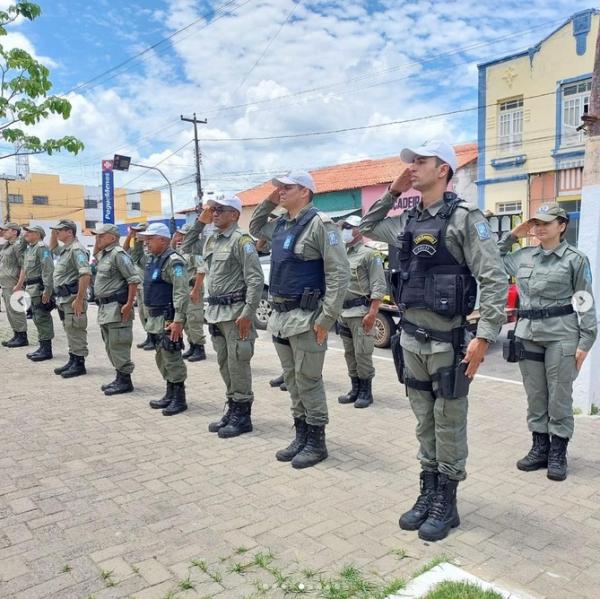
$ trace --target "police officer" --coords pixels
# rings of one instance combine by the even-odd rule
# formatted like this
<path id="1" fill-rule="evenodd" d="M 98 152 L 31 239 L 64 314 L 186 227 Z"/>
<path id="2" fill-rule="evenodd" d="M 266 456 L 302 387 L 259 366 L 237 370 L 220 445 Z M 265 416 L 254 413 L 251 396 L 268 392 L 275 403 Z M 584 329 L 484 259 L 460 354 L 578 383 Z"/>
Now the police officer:
<path id="1" fill-rule="evenodd" d="M 97 272 L 95 280 L 95 294 L 98 307 L 98 321 L 108 357 L 116 372 L 116 377 L 111 383 L 101 386 L 101 390 L 108 396 L 131 392 L 134 388 L 131 380 L 134 364 L 131 359 L 132 331 L 134 316 L 134 303 L 138 286 L 141 280 L 129 255 L 118 245 L 120 234 L 117 225 L 105 224 L 91 232 L 96 236 L 94 252 L 97 263 Z"/>
<path id="2" fill-rule="evenodd" d="M 130 226 L 128 233 L 123 243 L 123 248 L 130 255 L 140 279 L 143 280 L 146 265 L 148 261 L 149 257 L 142 238 L 138 237 L 138 233 L 147 230 L 148 223 L 143 222 L 136 225 Z M 143 296 L 143 285 L 138 285 L 136 298 L 138 313 L 142 325 L 146 331 L 147 316 Z M 137 347 L 151 352 L 155 349 L 149 334 L 147 332 L 145 340 L 135 345 Z"/>
<path id="3" fill-rule="evenodd" d="M 204 326 L 204 309 L 203 286 L 205 274 L 204 261 L 202 257 L 202 239 L 196 235 L 185 236 L 191 228 L 191 224 L 185 224 L 174 233 L 172 244 L 186 260 L 190 295 L 186 317 L 185 331 L 188 337 L 189 349 L 181 355 L 190 362 L 202 361 L 206 359 Z"/>
<path id="4" fill-rule="evenodd" d="M 269 287 L 274 311 L 269 320 L 269 327 L 283 368 L 285 381 L 291 395 L 295 432 L 295 438 L 288 447 L 277 452 L 275 459 L 286 462 L 291 461 L 293 468 L 311 467 L 328 457 L 324 430 L 329 420 L 322 374 L 328 332 L 339 316 L 350 277 L 348 258 L 337 227 L 327 215 L 317 210 L 311 202 L 316 188 L 310 173 L 299 171 L 272 180 L 276 188 L 256 209 L 250 223 L 250 232 L 256 237 L 269 239 L 272 244 L 272 258 Z M 269 215 L 280 204 L 286 211 L 283 216 L 269 223 Z"/>
<path id="5" fill-rule="evenodd" d="M 31 297 L 33 317 L 33 321 L 37 329 L 39 342 L 39 348 L 35 351 L 26 355 L 33 361 L 44 361 L 52 358 L 52 341 L 54 334 L 52 311 L 56 305 L 54 297 L 53 282 L 54 263 L 51 252 L 43 240 L 45 236 L 45 229 L 39 225 L 23 227 L 24 238 L 27 243 L 24 260 L 25 288 Z"/>
<path id="6" fill-rule="evenodd" d="M 226 411 L 220 420 L 209 425 L 209 431 L 218 433 L 220 438 L 230 438 L 252 431 L 251 410 L 254 397 L 250 364 L 254 351 L 254 344 L 257 336 L 253 320 L 264 288 L 264 278 L 253 239 L 239 228 L 238 221 L 242 210 L 241 201 L 237 196 L 210 199 L 188 235 L 197 237 L 207 223 L 213 221 L 216 230 L 206 241 L 204 248 L 204 258 L 207 270 L 206 285 L 208 296 L 208 305 L 206 316 L 221 375 L 226 386 Z"/>
<path id="7" fill-rule="evenodd" d="M 48 248 L 58 256 L 53 275 L 53 284 L 57 299 L 57 308 L 67 337 L 69 354 L 69 360 L 64 366 L 54 369 L 55 374 L 60 375 L 64 378 L 70 378 L 86 374 L 85 358 L 88 354 L 87 335 L 87 302 L 86 298 L 87 290 L 91 280 L 91 271 L 88 252 L 76 237 L 77 228 L 74 220 L 64 219 L 51 228 L 52 232 Z"/>
<path id="8" fill-rule="evenodd" d="M 528 454 L 517 462 L 517 469 L 531 471 L 547 467 L 547 478 L 561 482 L 567 475 L 567 445 L 573 434 L 574 424 L 572 409 L 572 385 L 597 335 L 597 323 L 592 291 L 592 276 L 589 262 L 585 254 L 568 243 L 564 238 L 569 219 L 565 210 L 555 203 L 541 205 L 534 217 L 516 227 L 498 243 L 508 275 L 515 276 L 519 294 L 518 318 L 514 334 L 517 346 L 513 359 L 518 359 L 528 400 L 527 422 L 533 437 L 533 444 Z M 529 235 L 536 237 L 540 244 L 510 251 L 515 242 Z M 578 315 L 573 309 L 572 300 L 580 301 L 581 308 Z"/>
<path id="9" fill-rule="evenodd" d="M 187 410 L 185 387 L 187 372 L 182 356 L 182 338 L 189 293 L 185 260 L 170 247 L 171 235 L 167 226 L 162 223 L 151 223 L 144 232 L 138 232 L 138 236 L 142 237 L 147 248 L 152 257 L 147 263 L 144 276 L 144 300 L 148 316 L 146 328 L 156 349 L 156 364 L 166 384 L 166 394 L 159 400 L 149 401 L 150 408 L 161 409 L 164 416 L 174 415 Z"/>
<path id="10" fill-rule="evenodd" d="M 383 268 L 383 260 L 381 254 L 365 246 L 358 227 L 362 219 L 357 215 L 349 215 L 341 224 L 341 237 L 346 247 L 351 273 L 351 279 L 343 304 L 343 309 L 338 322 L 339 332 L 343 342 L 345 357 L 351 382 L 351 390 L 346 394 L 338 397 L 339 404 L 354 404 L 354 408 L 366 408 L 373 402 L 372 389 L 372 380 L 375 375 L 372 356 L 374 349 L 374 325 L 381 301 L 387 292 L 387 285 Z"/>
<path id="11" fill-rule="evenodd" d="M 0 232 L 6 241 L 0 248 L 0 284 L 9 323 L 13 331 L 13 338 L 2 342 L 3 346 L 10 348 L 24 347 L 28 345 L 26 312 L 14 309 L 10 302 L 12 294 L 22 289 L 24 275 L 23 270 L 23 259 L 26 243 L 20 236 L 20 226 L 15 223 L 7 223 L 0 226 Z"/>
<path id="12" fill-rule="evenodd" d="M 459 525 L 456 496 L 458 482 L 466 478 L 468 382 L 475 374 L 490 344 L 494 342 L 505 319 L 504 311 L 507 283 L 501 260 L 486 220 L 479 210 L 445 190 L 458 165 L 453 148 L 444 142 L 431 141 L 416 149 L 403 149 L 401 159 L 410 165 L 392 184 L 388 192 L 372 206 L 363 219 L 359 230 L 368 237 L 387 242 L 390 246 L 391 289 L 402 316 L 400 346 L 394 347 L 399 377 L 404 379 L 412 409 L 417 419 L 418 458 L 421 463 L 421 492 L 413 508 L 401 516 L 399 524 L 405 530 L 419 530 L 420 539 L 435 541 L 446 537 L 450 529 Z M 422 198 L 418 206 L 397 216 L 386 216 L 398 197 L 412 187 L 421 192 Z M 465 316 L 474 309 L 477 288 L 475 277 L 480 285 L 480 317 L 475 338 L 466 345 Z"/>

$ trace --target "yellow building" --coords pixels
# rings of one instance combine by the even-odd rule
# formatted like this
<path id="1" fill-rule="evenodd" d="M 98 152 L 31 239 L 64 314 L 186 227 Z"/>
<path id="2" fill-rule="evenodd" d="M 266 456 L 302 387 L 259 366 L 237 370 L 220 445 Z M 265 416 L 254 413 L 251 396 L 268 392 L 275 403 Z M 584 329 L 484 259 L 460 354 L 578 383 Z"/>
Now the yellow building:
<path id="1" fill-rule="evenodd" d="M 58 175 L 32 173 L 28 178 L 5 181 L 0 181 L 1 215 L 1 220 L 27 224 L 31 222 L 52 224 L 63 218 L 68 218 L 76 222 L 84 235 L 102 221 L 102 210 L 101 187 L 62 183 Z M 142 222 L 151 218 L 158 219 L 162 218 L 161 195 L 160 191 L 129 192 L 122 188 L 114 188 L 115 206 L 115 223 Z"/>
<path id="2" fill-rule="evenodd" d="M 520 53 L 479 64 L 478 162 L 478 206 L 499 215 L 521 213 L 527 218 L 544 201 L 559 201 L 572 216 L 573 224 L 570 228 L 570 242 L 576 242 L 581 190 L 584 150 L 584 134 L 576 130 L 589 103 L 596 37 L 600 19 L 600 11 L 590 9 L 573 14 L 566 22 L 536 45 Z"/>

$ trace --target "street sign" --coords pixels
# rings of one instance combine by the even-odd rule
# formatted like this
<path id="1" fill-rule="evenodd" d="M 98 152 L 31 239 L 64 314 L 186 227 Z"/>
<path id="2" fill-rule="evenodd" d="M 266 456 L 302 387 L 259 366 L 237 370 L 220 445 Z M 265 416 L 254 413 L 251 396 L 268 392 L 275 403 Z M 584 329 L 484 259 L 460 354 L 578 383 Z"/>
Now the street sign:
<path id="1" fill-rule="evenodd" d="M 131 157 L 128 156 L 118 155 L 115 154 L 113 160 L 113 170 L 124 171 L 128 171 L 131 161 Z"/>
<path id="2" fill-rule="evenodd" d="M 102 160 L 102 190 L 103 212 L 103 223 L 107 223 L 114 224 L 114 187 L 113 164 L 113 160 Z"/>

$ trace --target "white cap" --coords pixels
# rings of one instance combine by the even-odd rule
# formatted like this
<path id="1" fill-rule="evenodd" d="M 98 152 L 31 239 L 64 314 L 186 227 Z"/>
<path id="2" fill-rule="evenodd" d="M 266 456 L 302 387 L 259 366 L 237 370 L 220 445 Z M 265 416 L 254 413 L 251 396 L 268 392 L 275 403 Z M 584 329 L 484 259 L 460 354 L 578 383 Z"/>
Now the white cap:
<path id="1" fill-rule="evenodd" d="M 426 157 L 430 157 L 434 156 L 438 158 L 449 165 L 453 172 L 456 172 L 458 164 L 456 154 L 452 146 L 445 142 L 438 140 L 432 140 L 425 142 L 422 146 L 415 148 L 404 148 L 400 154 L 402 161 L 409 164 L 413 162 L 414 158 L 418 156 Z"/>
<path id="2" fill-rule="evenodd" d="M 298 185 L 309 189 L 311 192 L 316 193 L 316 187 L 312 176 L 308 172 L 302 171 L 293 171 L 283 176 L 272 179 L 271 183 L 277 187 L 285 185 Z"/>
<path id="3" fill-rule="evenodd" d="M 357 227 L 360 225 L 361 221 L 362 220 L 360 216 L 354 214 L 349 216 L 343 220 L 342 221 L 343 224 L 347 224 L 353 227 Z"/>
<path id="4" fill-rule="evenodd" d="M 154 236 L 158 236 L 165 237 L 169 239 L 171 238 L 171 234 L 168 227 L 163 223 L 158 222 L 154 222 L 149 225 L 145 231 L 139 231 L 136 235 L 145 237 Z"/>
<path id="5" fill-rule="evenodd" d="M 221 197 L 217 196 L 208 200 L 208 203 L 211 207 L 217 204 L 235 209 L 240 215 L 242 211 L 242 204 L 241 199 L 237 196 Z"/>

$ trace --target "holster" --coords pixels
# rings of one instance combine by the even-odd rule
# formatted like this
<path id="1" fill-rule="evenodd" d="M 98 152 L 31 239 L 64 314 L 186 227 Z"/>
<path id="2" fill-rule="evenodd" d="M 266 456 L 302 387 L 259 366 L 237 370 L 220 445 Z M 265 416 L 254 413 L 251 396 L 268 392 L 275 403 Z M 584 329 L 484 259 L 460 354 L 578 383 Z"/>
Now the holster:
<path id="1" fill-rule="evenodd" d="M 455 365 L 439 369 L 435 377 L 438 383 L 437 396 L 449 400 L 467 397 L 471 380 L 465 375 L 467 364 L 462 361 Z"/>
<path id="2" fill-rule="evenodd" d="M 519 361 L 522 344 L 518 342 L 515 338 L 514 330 L 510 330 L 512 331 L 508 331 L 507 338 L 503 343 L 503 358 L 508 362 L 513 363 Z"/>
<path id="3" fill-rule="evenodd" d="M 300 298 L 299 303 L 299 308 L 303 310 L 310 311 L 315 311 L 319 306 L 319 300 L 321 293 L 319 289 L 315 289 L 305 288 Z"/>
<path id="4" fill-rule="evenodd" d="M 169 352 L 173 353 L 182 351 L 184 348 L 183 336 L 177 341 L 172 341 L 169 336 L 170 335 L 166 332 L 162 334 L 161 344 L 163 349 Z"/>
<path id="5" fill-rule="evenodd" d="M 60 320 L 64 322 L 65 318 L 65 316 L 64 311 L 57 307 L 57 309 Z"/>
<path id="6" fill-rule="evenodd" d="M 213 337 L 221 337 L 223 336 L 220 330 L 217 325 L 218 324 L 210 323 L 208 325 L 209 334 Z"/>
<path id="7" fill-rule="evenodd" d="M 48 303 L 44 304 L 44 303 L 40 301 L 40 302 L 36 307 L 35 309 L 39 311 L 46 312 L 50 312 L 57 307 L 54 295 L 52 295 L 49 299 Z"/>
<path id="8" fill-rule="evenodd" d="M 403 384 L 405 383 L 405 374 L 404 372 L 405 366 L 404 362 L 403 349 L 400 342 L 401 335 L 400 330 L 392 336 L 390 341 L 391 345 L 391 350 L 396 371 L 397 376 L 400 383 Z"/>

